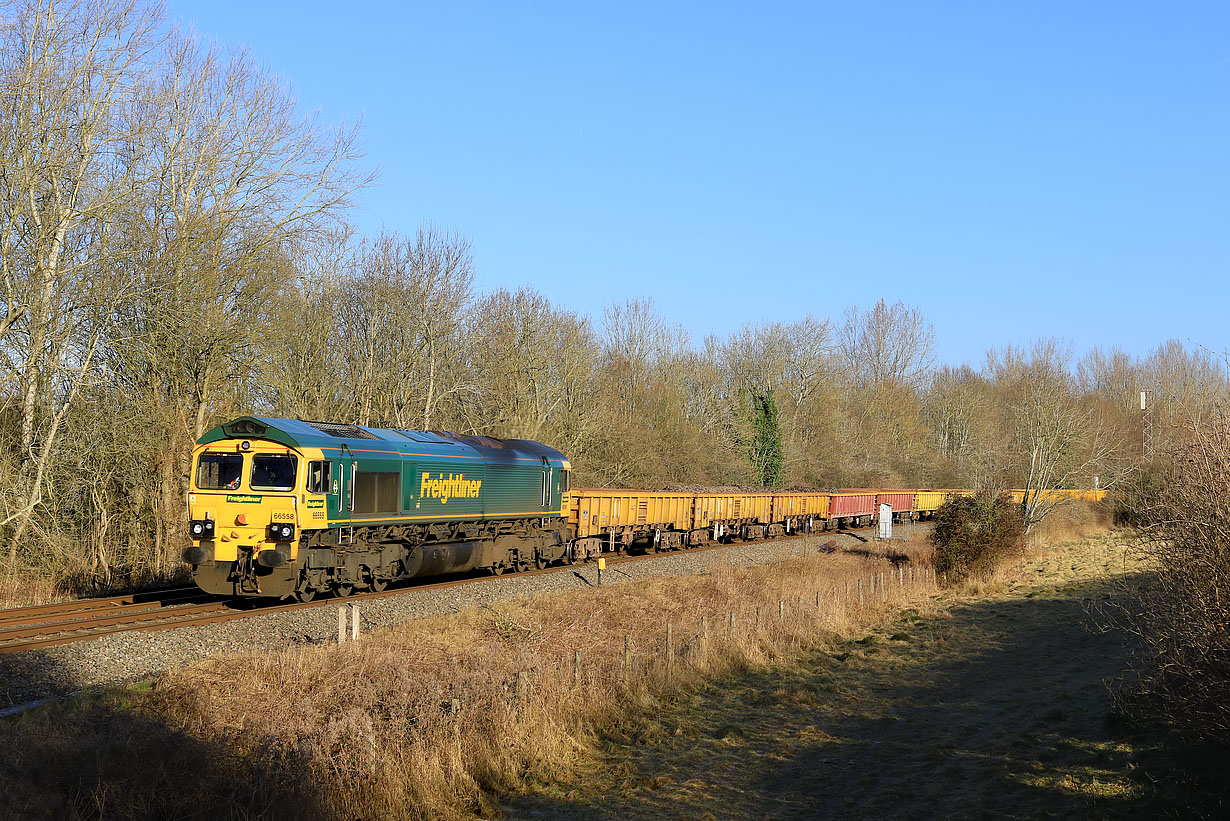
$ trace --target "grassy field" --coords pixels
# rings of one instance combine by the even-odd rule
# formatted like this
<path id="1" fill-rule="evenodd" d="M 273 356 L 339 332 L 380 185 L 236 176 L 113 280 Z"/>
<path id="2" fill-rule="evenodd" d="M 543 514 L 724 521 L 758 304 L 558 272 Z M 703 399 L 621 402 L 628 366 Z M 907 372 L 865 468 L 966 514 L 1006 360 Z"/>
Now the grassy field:
<path id="1" fill-rule="evenodd" d="M 1099 630 L 1098 608 L 1114 603 L 1122 587 L 1141 572 L 1118 539 L 1103 537 L 1071 542 L 1049 550 L 996 579 L 946 593 L 926 608 L 910 610 L 827 651 L 717 681 L 661 710 L 630 732 L 606 734 L 583 779 L 544 787 L 505 806 L 506 817 L 531 819 L 706 818 L 732 819 L 858 817 L 1126 817 L 1146 815 L 1214 816 L 1221 810 L 1215 787 L 1191 773 L 1200 769 L 1189 752 L 1163 734 L 1132 731 L 1116 718 L 1110 688 L 1125 668 L 1130 646 L 1123 635 Z"/>

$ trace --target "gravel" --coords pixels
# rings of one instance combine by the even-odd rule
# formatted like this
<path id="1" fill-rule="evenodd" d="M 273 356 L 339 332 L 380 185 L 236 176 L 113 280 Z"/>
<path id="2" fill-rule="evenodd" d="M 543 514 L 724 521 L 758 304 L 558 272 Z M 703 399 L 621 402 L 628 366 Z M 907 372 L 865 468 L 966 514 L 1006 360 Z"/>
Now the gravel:
<path id="1" fill-rule="evenodd" d="M 139 633 L 123 633 L 65 645 L 0 655 L 0 708 L 68 695 L 91 687 L 149 680 L 168 670 L 202 659 L 241 652 L 266 651 L 337 641 L 337 604 L 257 616 L 218 624 Z M 597 565 L 591 562 L 540 574 L 476 578 L 468 584 L 432 589 L 413 589 L 360 602 L 364 633 L 411 620 L 548 592 L 583 589 L 596 583 Z M 841 547 L 855 547 L 866 540 L 849 534 L 826 533 L 802 539 L 729 545 L 705 551 L 682 551 L 608 565 L 603 584 L 624 584 L 647 578 L 708 573 L 725 566 L 745 567 L 813 553 L 829 540 Z M 899 526 L 896 536 L 909 536 L 911 526 Z"/>

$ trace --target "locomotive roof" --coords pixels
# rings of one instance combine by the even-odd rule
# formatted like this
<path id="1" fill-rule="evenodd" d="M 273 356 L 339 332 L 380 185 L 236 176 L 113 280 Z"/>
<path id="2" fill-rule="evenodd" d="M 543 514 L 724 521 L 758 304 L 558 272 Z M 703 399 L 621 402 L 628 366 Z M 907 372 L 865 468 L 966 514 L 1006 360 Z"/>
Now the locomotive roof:
<path id="1" fill-rule="evenodd" d="M 519 439 L 501 439 L 442 431 L 422 431 L 400 428 L 363 426 L 341 423 L 245 416 L 229 421 L 208 431 L 198 441 L 199 445 L 227 439 L 264 439 L 295 447 L 303 446 L 337 450 L 343 446 L 352 451 L 371 451 L 374 443 L 379 442 L 381 450 L 394 449 L 404 454 L 448 457 L 479 455 L 487 463 L 537 461 L 544 458 L 550 461 L 567 461 L 563 453 L 538 441 Z"/>

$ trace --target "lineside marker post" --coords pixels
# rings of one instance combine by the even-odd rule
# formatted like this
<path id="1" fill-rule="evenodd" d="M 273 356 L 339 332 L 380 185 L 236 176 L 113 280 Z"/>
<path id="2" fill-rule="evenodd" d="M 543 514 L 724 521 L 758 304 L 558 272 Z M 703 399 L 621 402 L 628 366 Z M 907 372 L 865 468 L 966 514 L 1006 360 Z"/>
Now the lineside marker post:
<path id="1" fill-rule="evenodd" d="M 709 632 L 708 616 L 701 616 L 701 623 L 702 651 L 706 658 L 708 654 Z"/>
<path id="2" fill-rule="evenodd" d="M 606 563 L 605 558 L 599 557 L 597 563 L 597 582 L 598 586 L 602 586 L 602 578 Z"/>
<path id="3" fill-rule="evenodd" d="M 581 651 L 578 649 L 574 651 L 573 668 L 573 682 L 575 686 L 580 686 L 581 670 Z"/>
<path id="4" fill-rule="evenodd" d="M 673 624 L 668 622 L 666 636 L 666 653 L 668 666 L 673 666 L 674 647 L 673 646 Z"/>
<path id="5" fill-rule="evenodd" d="M 779 599 L 779 624 L 784 623 L 784 601 Z"/>
<path id="6" fill-rule="evenodd" d="M 863 579 L 860 577 L 857 581 L 858 603 L 861 609 L 864 605 L 864 600 Z"/>
<path id="7" fill-rule="evenodd" d="M 736 617 L 734 611 L 730 611 L 728 618 L 728 632 L 731 639 L 734 638 L 736 626 Z"/>
<path id="8" fill-rule="evenodd" d="M 347 630 L 346 619 L 346 611 L 344 607 L 338 607 L 338 643 L 341 644 L 346 641 L 346 634 Z"/>
<path id="9" fill-rule="evenodd" d="M 360 612 L 358 603 L 350 602 L 348 605 L 351 615 L 351 639 L 356 642 L 360 636 Z"/>
<path id="10" fill-rule="evenodd" d="M 630 684 L 630 680 L 632 664 L 631 634 L 625 634 L 624 649 L 624 674 L 625 684 Z"/>

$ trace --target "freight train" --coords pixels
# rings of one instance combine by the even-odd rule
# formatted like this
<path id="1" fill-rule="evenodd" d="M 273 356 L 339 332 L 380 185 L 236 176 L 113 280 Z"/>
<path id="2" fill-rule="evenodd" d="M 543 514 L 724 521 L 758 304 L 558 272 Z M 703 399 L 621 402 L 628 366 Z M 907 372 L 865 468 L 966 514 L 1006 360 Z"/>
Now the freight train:
<path id="1" fill-rule="evenodd" d="M 199 588 L 222 596 L 312 599 L 320 595 L 346 596 L 356 590 L 380 591 L 397 580 L 483 569 L 495 575 L 593 558 L 607 552 L 675 550 L 719 541 L 754 540 L 870 523 L 886 503 L 896 518 L 919 518 L 933 514 L 948 496 L 965 490 L 845 490 L 836 492 L 682 493 L 570 488 L 571 465 L 563 453 L 539 442 L 452 433 L 244 416 L 209 430 L 196 444 L 188 503 L 190 545 L 182 553 Z M 1101 498 L 1094 491 L 1044 491 L 1088 499 Z"/>

